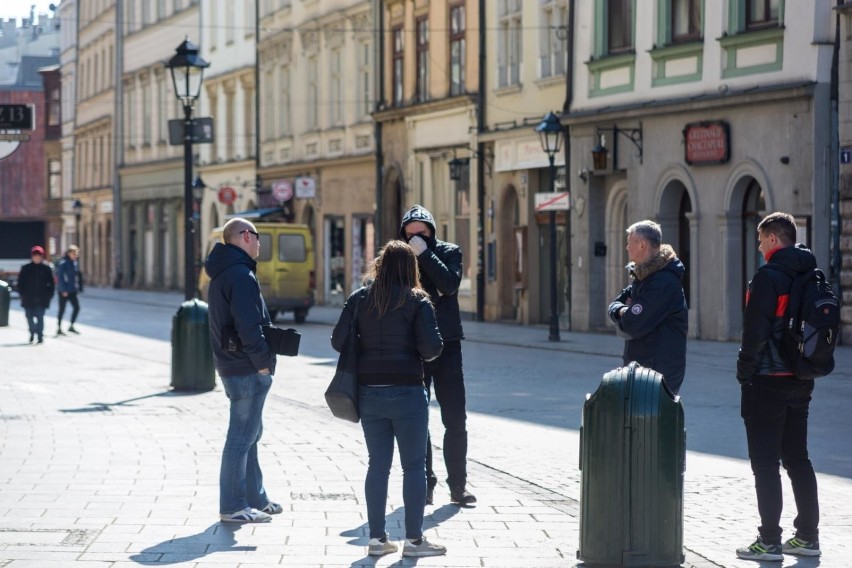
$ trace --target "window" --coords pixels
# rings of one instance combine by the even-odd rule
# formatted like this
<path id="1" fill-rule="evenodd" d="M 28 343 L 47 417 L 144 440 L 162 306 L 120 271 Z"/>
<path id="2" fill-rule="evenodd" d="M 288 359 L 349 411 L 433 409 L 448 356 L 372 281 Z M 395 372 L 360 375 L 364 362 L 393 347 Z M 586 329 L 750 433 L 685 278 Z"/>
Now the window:
<path id="1" fill-rule="evenodd" d="M 673 43 L 685 42 L 699 39 L 701 35 L 701 11 L 700 0 L 672 0 L 671 9 L 671 25 L 672 35 L 671 39 Z"/>
<path id="2" fill-rule="evenodd" d="M 470 183 L 469 164 L 463 166 L 461 176 L 459 180 L 455 182 L 456 187 L 455 198 L 455 243 L 459 245 L 463 250 L 471 250 L 470 243 L 470 219 L 471 215 L 470 196 Z M 462 278 L 469 279 L 471 267 L 470 255 L 463 255 Z"/>
<path id="3" fill-rule="evenodd" d="M 369 116 L 372 111 L 372 104 L 371 89 L 372 85 L 371 78 L 371 59 L 372 45 L 368 42 L 362 42 L 359 47 L 358 62 L 358 92 L 360 96 L 359 107 L 359 117 L 364 117 Z"/>
<path id="4" fill-rule="evenodd" d="M 126 29 L 129 34 L 137 29 L 136 9 L 135 0 L 126 0 L 125 13 Z"/>
<path id="5" fill-rule="evenodd" d="M 343 103 L 341 65 L 342 58 L 340 49 L 333 49 L 330 54 L 330 80 L 329 87 L 330 91 L 329 112 L 330 125 L 335 126 L 341 124 L 343 119 Z"/>
<path id="6" fill-rule="evenodd" d="M 540 41 L 541 49 L 540 74 L 542 78 L 565 74 L 567 30 L 567 6 L 564 2 L 548 0 L 543 4 L 543 26 Z"/>
<path id="7" fill-rule="evenodd" d="M 307 71 L 307 110 L 306 125 L 308 130 L 316 130 L 318 127 L 318 68 L 316 57 L 308 58 Z"/>
<path id="8" fill-rule="evenodd" d="M 633 35 L 632 0 L 607 0 L 607 45 L 609 54 L 615 54 L 633 51 Z"/>
<path id="9" fill-rule="evenodd" d="M 392 52 L 393 56 L 392 77 L 392 102 L 394 105 L 401 104 L 403 100 L 403 67 L 404 45 L 403 31 L 402 27 L 397 27 L 392 30 L 392 37 L 393 47 Z"/>
<path id="10" fill-rule="evenodd" d="M 465 93 L 466 67 L 466 36 L 465 38 L 466 31 L 465 10 L 464 5 L 459 5 L 450 8 L 450 95 L 459 95 Z"/>
<path id="11" fill-rule="evenodd" d="M 415 23 L 416 31 L 416 76 L 415 95 L 418 102 L 428 101 L 429 95 L 429 25 L 427 17 L 417 18 Z"/>
<path id="12" fill-rule="evenodd" d="M 142 0 L 142 15 L 141 22 L 143 27 L 151 23 L 151 4 L 149 0 Z"/>
<path id="13" fill-rule="evenodd" d="M 49 198 L 61 198 L 61 162 L 57 159 L 52 159 L 48 161 L 48 184 Z"/>
<path id="14" fill-rule="evenodd" d="M 61 124 L 61 108 L 60 91 L 58 87 L 49 89 L 47 105 L 48 103 L 47 121 L 48 126 L 55 126 Z"/>
<path id="15" fill-rule="evenodd" d="M 289 136 L 291 132 L 290 76 L 290 71 L 289 66 L 282 65 L 279 70 L 279 87 L 278 89 L 279 103 L 278 107 L 279 131 L 280 136 Z"/>
<path id="16" fill-rule="evenodd" d="M 142 146 L 150 146 L 152 137 L 151 126 L 152 122 L 148 113 L 150 110 L 150 84 L 146 81 L 141 84 L 141 108 L 143 109 L 142 136 Z"/>
<path id="17" fill-rule="evenodd" d="M 279 260 L 283 262 L 305 262 L 307 257 L 305 240 L 303 235 L 291 234 L 292 235 L 283 234 L 279 234 Z"/>
<path id="18" fill-rule="evenodd" d="M 520 84 L 520 66 L 522 58 L 522 29 L 521 0 L 500 0 L 498 35 L 498 86 L 502 87 Z"/>
<path id="19" fill-rule="evenodd" d="M 780 0 L 746 0 L 746 23 L 747 29 L 755 29 L 774 26 L 778 25 L 779 16 Z"/>

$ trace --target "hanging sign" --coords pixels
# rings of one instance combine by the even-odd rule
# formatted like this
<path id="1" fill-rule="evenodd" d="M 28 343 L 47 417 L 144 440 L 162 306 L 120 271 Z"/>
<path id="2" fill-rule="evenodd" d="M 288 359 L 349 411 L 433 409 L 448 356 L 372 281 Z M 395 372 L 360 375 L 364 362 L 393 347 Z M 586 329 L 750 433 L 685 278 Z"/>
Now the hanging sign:
<path id="1" fill-rule="evenodd" d="M 304 199 L 311 199 L 316 197 L 316 182 L 313 177 L 305 176 L 296 178 L 295 183 L 295 193 L 297 198 Z"/>
<path id="2" fill-rule="evenodd" d="M 274 181 L 272 185 L 272 196 L 278 201 L 283 202 L 288 201 L 292 198 L 294 193 L 292 185 L 289 181 L 285 180 Z"/>
<path id="3" fill-rule="evenodd" d="M 237 195 L 236 191 L 232 187 L 228 186 L 223 186 L 218 190 L 217 195 L 219 202 L 226 206 L 231 205 L 236 201 Z"/>
<path id="4" fill-rule="evenodd" d="M 729 124 L 723 121 L 703 122 L 687 124 L 683 131 L 685 143 L 685 161 L 691 165 L 701 165 L 720 164 L 728 162 L 730 157 L 730 143 Z"/>

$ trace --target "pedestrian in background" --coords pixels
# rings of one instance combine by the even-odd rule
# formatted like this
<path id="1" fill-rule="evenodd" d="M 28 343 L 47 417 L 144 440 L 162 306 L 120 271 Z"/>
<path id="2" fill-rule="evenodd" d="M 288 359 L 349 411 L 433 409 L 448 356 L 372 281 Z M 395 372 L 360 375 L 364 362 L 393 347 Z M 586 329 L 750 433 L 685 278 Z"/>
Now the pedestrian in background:
<path id="1" fill-rule="evenodd" d="M 608 313 L 616 328 L 618 336 L 625 339 L 623 362 L 624 366 L 634 361 L 663 375 L 665 383 L 672 393 L 678 394 L 685 375 L 685 360 L 688 325 L 688 310 L 682 284 L 685 268 L 670 245 L 662 243 L 662 232 L 659 224 L 649 219 L 632 224 L 627 230 L 627 250 L 629 262 L 626 267 L 633 282 L 609 304 Z"/>
<path id="2" fill-rule="evenodd" d="M 31 262 L 22 266 L 18 278 L 18 291 L 22 307 L 24 308 L 29 330 L 29 343 L 33 343 L 36 338 L 38 343 L 43 343 L 44 319 L 45 311 L 49 308 L 54 291 L 54 277 L 51 265 L 44 260 L 45 252 L 42 246 L 34 246 L 31 250 Z"/>
<path id="3" fill-rule="evenodd" d="M 82 277 L 79 267 L 79 248 L 75 245 L 70 245 L 67 249 L 65 254 L 58 264 L 56 271 L 59 302 L 57 336 L 65 335 L 62 329 L 62 321 L 67 303 L 71 302 L 72 310 L 68 331 L 79 335 L 79 331 L 74 326 L 80 310 L 78 295 L 82 290 Z"/>
<path id="4" fill-rule="evenodd" d="M 366 287 L 356 290 L 347 301 L 331 337 L 332 347 L 342 352 L 354 317 L 360 346 L 358 361 L 359 411 L 369 457 L 365 486 L 369 531 L 369 555 L 380 556 L 399 550 L 385 532 L 385 517 L 389 474 L 393 459 L 394 439 L 397 443 L 403 475 L 403 499 L 405 510 L 405 539 L 402 556 L 420 557 L 442 555 L 447 548 L 429 542 L 423 537 L 422 530 L 426 493 L 426 455 L 428 424 L 428 399 L 424 383 L 424 361 L 433 360 L 440 355 L 443 345 L 434 310 L 426 292 L 419 285 L 417 260 L 410 246 L 400 241 L 389 241 L 371 265 L 365 277 Z"/>
<path id="5" fill-rule="evenodd" d="M 267 496 L 258 459 L 258 443 L 263 433 L 262 416 L 264 404 L 272 383 L 276 365 L 276 355 L 269 349 L 261 327 L 271 325 L 271 319 L 255 274 L 260 247 L 259 236 L 254 225 L 243 218 L 233 218 L 223 226 L 223 242 L 216 243 L 205 262 L 205 269 L 210 279 L 208 294 L 210 336 L 215 366 L 230 402 L 230 418 L 220 471 L 220 518 L 222 522 L 243 523 L 270 522 L 272 514 L 282 513 L 281 505 L 270 500 Z"/>
<path id="6" fill-rule="evenodd" d="M 464 382 L 461 343 L 463 333 L 458 301 L 458 291 L 462 276 L 462 250 L 457 245 L 437 240 L 434 216 L 421 205 L 414 205 L 403 217 L 400 228 L 400 236 L 410 245 L 417 257 L 420 274 L 420 282 L 435 307 L 439 328 L 444 341 L 444 348 L 440 357 L 427 363 L 425 369 L 425 381 L 427 392 L 434 384 L 435 396 L 440 406 L 442 421 L 445 428 L 443 451 L 451 502 L 465 507 L 476 503 L 476 497 L 467 490 L 466 462 L 468 446 L 466 426 L 466 395 Z M 432 504 L 437 478 L 433 471 L 432 447 L 430 437 L 427 446 L 427 503 Z"/>
<path id="7" fill-rule="evenodd" d="M 737 556 L 744 559 L 781 561 L 784 554 L 819 557 L 819 508 L 816 478 L 807 448 L 807 427 L 809 408 L 814 381 L 798 379 L 780 351 L 784 325 L 784 314 L 793 280 L 788 273 L 801 274 L 816 269 L 815 255 L 802 245 L 795 246 L 797 231 L 794 218 L 786 213 L 776 212 L 765 217 L 758 225 L 759 249 L 767 264 L 757 271 L 748 286 L 741 344 L 737 364 L 737 378 L 741 385 L 741 414 L 745 425 L 750 463 L 754 476 L 760 522 L 758 538 L 750 546 L 737 549 Z M 783 506 L 779 462 L 784 466 L 791 481 L 797 512 L 794 522 L 795 536 L 782 544 L 780 521 Z"/>

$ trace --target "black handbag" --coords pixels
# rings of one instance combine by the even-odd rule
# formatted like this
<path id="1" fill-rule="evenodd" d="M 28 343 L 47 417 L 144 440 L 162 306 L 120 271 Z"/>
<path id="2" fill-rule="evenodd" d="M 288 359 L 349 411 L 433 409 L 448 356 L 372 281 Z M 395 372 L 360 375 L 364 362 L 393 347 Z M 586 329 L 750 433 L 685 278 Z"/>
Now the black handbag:
<path id="1" fill-rule="evenodd" d="M 271 351 L 279 355 L 290 356 L 298 356 L 301 335 L 293 328 L 283 329 L 273 326 L 263 326 L 264 337 Z"/>
<path id="2" fill-rule="evenodd" d="M 360 300 L 359 296 L 355 304 L 349 330 L 339 357 L 335 374 L 325 393 L 326 402 L 333 415 L 338 418 L 356 423 L 360 420 L 358 404 L 359 394 L 359 387 L 357 370 L 358 366 L 359 344 L 357 329 L 357 317 Z"/>

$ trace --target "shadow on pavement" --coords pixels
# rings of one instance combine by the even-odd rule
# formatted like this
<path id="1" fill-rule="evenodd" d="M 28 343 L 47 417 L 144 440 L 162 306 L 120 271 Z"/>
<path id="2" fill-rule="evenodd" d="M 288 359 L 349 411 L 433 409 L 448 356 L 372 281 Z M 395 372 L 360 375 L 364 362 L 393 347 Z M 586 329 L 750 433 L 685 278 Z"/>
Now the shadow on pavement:
<path id="1" fill-rule="evenodd" d="M 460 507 L 453 505 L 444 505 L 429 513 L 424 514 L 423 528 L 424 532 L 437 527 L 442 522 L 448 520 L 460 512 Z M 399 545 L 400 549 L 396 554 L 401 554 L 403 541 L 405 537 L 404 531 L 405 517 L 405 507 L 399 507 L 386 516 L 386 527 L 403 527 L 397 532 L 388 529 L 389 538 Z M 340 533 L 343 537 L 354 537 L 346 543 L 355 546 L 366 547 L 369 542 L 369 525 L 365 523 L 357 527 Z M 349 568 L 357 568 L 376 565 L 379 557 L 367 556 L 353 562 Z M 413 566 L 417 564 L 418 558 L 401 558 L 398 562 L 392 563 L 390 567 L 401 566 Z"/>
<path id="2" fill-rule="evenodd" d="M 188 396 L 201 393 L 186 391 L 175 391 L 169 390 L 110 403 L 98 402 L 89 403 L 89 406 L 79 408 L 63 409 L 59 412 L 68 413 L 106 412 L 112 411 L 113 407 L 134 406 L 132 403 L 142 400 L 157 397 L 173 397 Z"/>
<path id="3" fill-rule="evenodd" d="M 200 533 L 184 537 L 173 538 L 151 546 L 130 557 L 131 560 L 139 564 L 148 565 L 164 565 L 182 563 L 194 560 L 215 552 L 252 552 L 257 550 L 257 546 L 236 546 L 235 533 L 242 528 L 242 524 L 230 525 L 215 523 Z"/>

